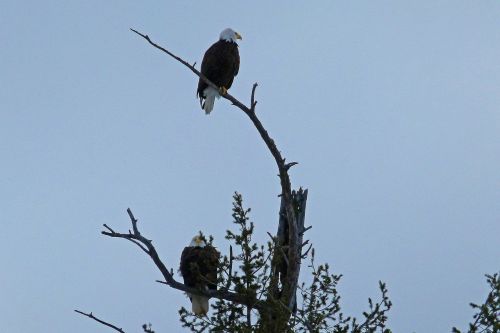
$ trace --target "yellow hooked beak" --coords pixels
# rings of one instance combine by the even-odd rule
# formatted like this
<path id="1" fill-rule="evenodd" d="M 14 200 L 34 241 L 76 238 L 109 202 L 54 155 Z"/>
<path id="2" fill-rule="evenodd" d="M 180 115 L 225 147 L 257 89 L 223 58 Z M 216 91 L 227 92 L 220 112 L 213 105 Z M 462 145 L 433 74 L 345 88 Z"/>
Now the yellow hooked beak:
<path id="1" fill-rule="evenodd" d="M 242 40 L 242 37 L 239 33 L 235 32 L 236 39 L 238 39 Z"/>

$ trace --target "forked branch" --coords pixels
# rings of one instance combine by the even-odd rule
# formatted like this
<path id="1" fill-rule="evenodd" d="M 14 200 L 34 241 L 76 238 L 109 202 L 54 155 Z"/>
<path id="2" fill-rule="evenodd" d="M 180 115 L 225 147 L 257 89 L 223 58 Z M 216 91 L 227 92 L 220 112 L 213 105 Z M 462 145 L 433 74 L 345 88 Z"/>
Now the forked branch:
<path id="1" fill-rule="evenodd" d="M 138 221 L 133 214 L 129 207 L 127 210 L 132 226 L 132 230 L 127 233 L 120 233 L 115 231 L 105 224 L 104 226 L 108 231 L 100 232 L 104 235 L 115 238 L 122 238 L 133 242 L 146 252 L 163 275 L 164 281 L 158 281 L 171 287 L 191 294 L 200 295 L 222 299 L 240 304 L 243 304 L 258 309 L 262 309 L 263 303 L 254 298 L 250 298 L 246 295 L 236 293 L 225 290 L 202 290 L 187 286 L 174 278 L 171 270 L 167 269 L 166 265 L 163 263 L 151 241 L 142 235 L 139 230 L 137 225 Z"/>
<path id="2" fill-rule="evenodd" d="M 255 110 L 256 105 L 255 94 L 257 83 L 255 83 L 252 88 L 250 103 L 250 108 L 228 93 L 224 94 L 222 97 L 228 100 L 234 105 L 244 112 L 250 119 L 258 131 L 275 160 L 278 168 L 282 192 L 282 205 L 286 219 L 288 235 L 286 235 L 288 248 L 287 258 L 289 263 L 287 266 L 287 272 L 280 298 L 283 303 L 288 305 L 291 314 L 294 305 L 295 293 L 298 280 L 298 272 L 300 271 L 301 253 L 301 243 L 299 233 L 303 230 L 299 230 L 292 200 L 291 182 L 288 173 L 288 169 L 296 163 L 294 162 L 287 164 L 282 156 L 275 143 L 266 130 L 257 116 Z M 219 88 L 191 64 L 165 48 L 152 41 L 149 36 L 134 29 L 130 29 L 135 33 L 143 38 L 150 44 L 156 48 L 167 54 L 188 68 L 211 87 L 219 90 Z"/>

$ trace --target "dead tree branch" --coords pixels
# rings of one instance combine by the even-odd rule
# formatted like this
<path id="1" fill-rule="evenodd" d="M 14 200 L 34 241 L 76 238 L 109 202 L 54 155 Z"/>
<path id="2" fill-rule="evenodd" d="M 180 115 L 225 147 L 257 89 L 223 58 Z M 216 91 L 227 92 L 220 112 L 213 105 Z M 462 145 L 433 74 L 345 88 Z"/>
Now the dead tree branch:
<path id="1" fill-rule="evenodd" d="M 125 333 L 122 328 L 119 328 L 116 326 L 100 319 L 94 316 L 92 312 L 88 313 L 83 312 L 75 309 L 74 311 L 78 313 L 94 320 L 100 323 L 113 329 L 118 332 L 123 333 Z"/>
<path id="2" fill-rule="evenodd" d="M 172 273 L 167 268 L 160 258 L 155 248 L 152 243 L 152 241 L 143 236 L 140 232 L 137 225 L 138 221 L 133 214 L 129 207 L 127 211 L 132 224 L 132 230 L 127 233 L 118 233 L 105 224 L 104 227 L 109 231 L 101 231 L 102 234 L 114 238 L 122 238 L 130 241 L 139 246 L 142 250 L 148 254 L 162 274 L 165 281 L 158 281 L 173 288 L 192 294 L 222 299 L 240 304 L 243 304 L 258 309 L 262 309 L 263 305 L 262 302 L 244 295 L 224 290 L 202 290 L 186 286 L 186 285 L 175 280 Z"/>
<path id="3" fill-rule="evenodd" d="M 252 88 L 250 102 L 250 107 L 248 107 L 237 99 L 228 93 L 224 94 L 222 97 L 228 100 L 248 116 L 256 128 L 276 162 L 278 168 L 282 192 L 282 217 L 280 213 L 280 225 L 282 218 L 287 228 L 278 227 L 278 239 L 286 239 L 288 249 L 287 254 L 286 274 L 283 274 L 284 279 L 282 283 L 283 288 L 279 294 L 280 301 L 288 306 L 289 313 L 293 313 L 293 308 L 295 304 L 295 297 L 300 269 L 302 236 L 304 229 L 304 219 L 305 215 L 296 214 L 295 210 L 297 203 L 294 204 L 294 200 L 291 187 L 291 182 L 287 170 L 297 162 L 287 164 L 282 156 L 275 143 L 257 116 L 255 110 L 256 105 L 255 94 L 257 83 L 255 83 Z M 152 41 L 149 36 L 142 33 L 134 29 L 130 29 L 135 33 L 143 38 L 150 44 L 156 48 L 167 54 L 188 68 L 211 87 L 218 90 L 220 89 L 192 65 L 163 47 Z M 305 212 L 305 201 L 307 198 L 307 191 L 300 190 L 303 202 L 298 206 L 303 206 Z M 172 287 L 177 285 L 168 275 L 164 274 L 167 283 Z M 274 263 L 279 262 L 278 258 L 275 258 Z M 286 235 L 279 235 L 286 230 Z M 275 256 L 278 255 L 279 251 L 275 251 Z M 277 294 L 272 297 L 278 296 Z"/>

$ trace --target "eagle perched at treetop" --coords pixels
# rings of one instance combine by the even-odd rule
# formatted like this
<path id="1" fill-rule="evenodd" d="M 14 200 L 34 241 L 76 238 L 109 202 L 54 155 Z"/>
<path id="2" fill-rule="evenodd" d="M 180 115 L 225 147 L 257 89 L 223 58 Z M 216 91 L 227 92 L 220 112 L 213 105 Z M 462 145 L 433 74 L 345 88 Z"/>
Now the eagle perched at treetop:
<path id="1" fill-rule="evenodd" d="M 206 51 L 201 64 L 201 73 L 219 88 L 219 90 L 209 87 L 207 83 L 200 78 L 198 84 L 197 95 L 200 100 L 200 104 L 207 114 L 212 112 L 216 96 L 218 99 L 222 93 L 223 96 L 231 86 L 236 75 L 238 74 L 240 62 L 237 40 L 242 38 L 240 34 L 229 28 L 227 28 L 220 33 L 219 41 L 215 43 Z"/>
<path id="2" fill-rule="evenodd" d="M 187 247 L 182 252 L 180 264 L 180 271 L 184 280 L 184 285 L 202 290 L 217 290 L 217 271 L 219 263 L 220 253 L 212 246 L 206 244 L 204 238 L 201 234 L 195 236 Z M 205 315 L 209 309 L 209 298 L 202 296 L 187 293 L 192 303 L 192 312 L 197 315 Z"/>

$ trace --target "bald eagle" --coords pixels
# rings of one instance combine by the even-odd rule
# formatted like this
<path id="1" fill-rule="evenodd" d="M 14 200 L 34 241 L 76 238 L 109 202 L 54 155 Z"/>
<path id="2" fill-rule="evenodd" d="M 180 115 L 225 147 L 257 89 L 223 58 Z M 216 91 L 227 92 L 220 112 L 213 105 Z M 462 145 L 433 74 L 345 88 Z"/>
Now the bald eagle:
<path id="1" fill-rule="evenodd" d="M 206 244 L 203 236 L 197 234 L 192 240 L 188 246 L 184 248 L 181 257 L 180 266 L 180 270 L 186 286 L 197 288 L 201 290 L 217 290 L 217 270 L 219 262 L 220 253 L 212 246 Z M 192 312 L 197 315 L 205 315 L 209 309 L 209 298 L 188 293 L 188 296 L 192 303 Z"/>
<path id="2" fill-rule="evenodd" d="M 197 95 L 200 100 L 200 105 L 208 115 L 213 109 L 215 98 L 219 98 L 220 94 L 225 94 L 232 84 L 235 76 L 238 74 L 240 62 L 237 40 L 242 38 L 240 34 L 229 28 L 227 28 L 220 33 L 219 41 L 215 43 L 206 51 L 201 64 L 201 73 L 205 75 L 209 80 L 220 88 L 219 90 L 209 87 L 207 83 L 200 78 L 198 84 Z"/>

